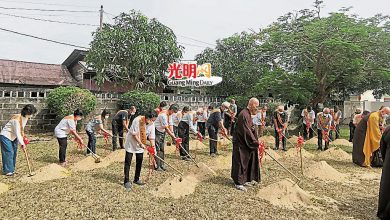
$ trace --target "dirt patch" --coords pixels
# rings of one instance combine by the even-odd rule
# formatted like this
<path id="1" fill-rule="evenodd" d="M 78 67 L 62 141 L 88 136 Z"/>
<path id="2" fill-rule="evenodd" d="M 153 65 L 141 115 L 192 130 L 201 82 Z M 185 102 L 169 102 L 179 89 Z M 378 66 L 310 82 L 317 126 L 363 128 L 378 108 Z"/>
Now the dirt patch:
<path id="1" fill-rule="evenodd" d="M 380 181 L 381 177 L 381 174 L 372 172 L 366 172 L 368 173 L 364 173 L 354 174 L 354 176 L 361 180 L 374 181 L 374 180 L 379 181 Z"/>
<path id="2" fill-rule="evenodd" d="M 201 162 L 197 164 L 200 167 L 193 166 L 189 172 L 189 174 L 193 176 L 199 180 L 200 181 L 204 181 L 217 175 L 215 171 L 211 168 L 205 164 Z"/>
<path id="3" fill-rule="evenodd" d="M 300 158 L 300 153 L 298 152 L 296 148 L 290 148 L 285 154 L 284 156 L 287 158 Z M 307 159 L 311 159 L 315 157 L 316 156 L 312 154 L 307 151 L 303 148 L 302 149 L 302 157 Z"/>
<path id="4" fill-rule="evenodd" d="M 212 159 L 210 162 L 211 163 L 210 167 L 216 170 L 222 170 L 231 169 L 232 163 L 232 157 L 231 155 L 229 156 L 220 156 L 213 158 Z"/>
<path id="5" fill-rule="evenodd" d="M 217 147 L 219 149 L 227 149 L 228 146 L 232 144 L 232 142 L 226 138 L 222 138 L 218 140 Z"/>
<path id="6" fill-rule="evenodd" d="M 304 173 L 307 177 L 311 178 L 315 178 L 326 181 L 343 182 L 347 179 L 347 175 L 339 172 L 331 166 L 325 161 L 321 161 L 310 165 L 305 169 Z"/>
<path id="7" fill-rule="evenodd" d="M 0 194 L 1 194 L 8 191 L 9 190 L 9 186 L 7 184 L 1 183 L 0 184 Z"/>
<path id="8" fill-rule="evenodd" d="M 126 153 L 124 149 L 121 149 L 117 150 L 111 153 L 104 158 L 103 157 L 102 161 L 106 161 L 108 163 L 120 162 L 124 162 L 125 158 L 125 153 Z M 144 155 L 145 157 L 145 154 Z"/>
<path id="9" fill-rule="evenodd" d="M 313 145 L 317 145 L 318 143 L 318 137 L 314 137 L 310 139 L 306 141 L 305 140 L 305 144 Z"/>
<path id="10" fill-rule="evenodd" d="M 198 140 L 190 140 L 189 143 L 189 149 L 192 150 L 199 150 L 206 149 L 207 147 L 207 146 L 203 144 L 203 143 Z"/>
<path id="11" fill-rule="evenodd" d="M 322 158 L 337 160 L 344 161 L 350 161 L 352 158 L 352 156 L 348 153 L 341 149 L 336 147 L 332 147 L 325 151 L 320 153 L 319 156 Z"/>
<path id="12" fill-rule="evenodd" d="M 345 139 L 337 139 L 329 144 L 332 145 L 332 144 L 334 145 L 341 146 L 345 146 L 352 147 L 353 145 L 352 143 Z"/>
<path id="13" fill-rule="evenodd" d="M 257 195 L 258 197 L 267 201 L 271 203 L 272 205 L 290 209 L 293 210 L 297 208 L 303 207 L 307 208 L 313 205 L 311 199 L 313 198 L 310 194 L 302 189 L 290 179 L 286 179 L 269 185 L 263 188 L 259 191 Z"/>
<path id="14" fill-rule="evenodd" d="M 175 154 L 176 150 L 176 146 L 174 145 L 168 146 L 166 145 L 164 149 L 165 154 Z"/>
<path id="15" fill-rule="evenodd" d="M 282 157 L 280 155 L 275 152 L 275 151 L 271 149 L 267 149 L 266 152 L 267 150 L 267 154 L 265 154 L 266 156 L 264 157 L 264 161 L 269 161 L 274 160 L 268 155 L 270 155 L 277 160 L 278 160 Z"/>
<path id="16" fill-rule="evenodd" d="M 71 175 L 71 172 L 65 168 L 57 164 L 53 163 L 48 165 L 41 168 L 35 172 L 36 175 L 30 177 L 27 175 L 23 176 L 20 180 L 23 182 L 30 183 L 40 183 L 52 180 L 65 178 Z"/>

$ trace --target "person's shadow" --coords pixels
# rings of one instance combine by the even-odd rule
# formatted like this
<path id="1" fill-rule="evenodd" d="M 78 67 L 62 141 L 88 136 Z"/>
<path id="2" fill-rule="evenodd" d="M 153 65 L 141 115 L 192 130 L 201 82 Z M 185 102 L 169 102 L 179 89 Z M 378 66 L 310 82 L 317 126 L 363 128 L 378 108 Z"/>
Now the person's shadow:
<path id="1" fill-rule="evenodd" d="M 42 156 L 36 159 L 38 161 L 48 163 L 56 163 L 58 162 L 58 158 L 51 155 L 44 155 L 46 156 Z"/>

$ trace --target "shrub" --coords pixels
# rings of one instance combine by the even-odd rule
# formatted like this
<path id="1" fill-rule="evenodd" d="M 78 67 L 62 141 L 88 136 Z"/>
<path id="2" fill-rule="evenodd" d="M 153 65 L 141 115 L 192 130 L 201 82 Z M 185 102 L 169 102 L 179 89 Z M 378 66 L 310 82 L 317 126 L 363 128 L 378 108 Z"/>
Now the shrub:
<path id="1" fill-rule="evenodd" d="M 57 115 L 57 117 L 61 118 L 71 114 L 77 109 L 82 110 L 85 116 L 91 112 L 95 110 L 96 104 L 96 98 L 89 90 L 83 89 L 76 87 L 58 87 L 50 92 L 48 96 L 48 107 L 53 110 Z"/>
<path id="2" fill-rule="evenodd" d="M 145 92 L 134 90 L 123 94 L 121 100 L 121 104 L 123 109 L 127 109 L 131 106 L 135 106 L 137 109 L 137 115 L 143 115 L 148 111 L 153 110 L 159 105 L 160 101 L 160 96 L 155 93 L 151 92 Z"/>

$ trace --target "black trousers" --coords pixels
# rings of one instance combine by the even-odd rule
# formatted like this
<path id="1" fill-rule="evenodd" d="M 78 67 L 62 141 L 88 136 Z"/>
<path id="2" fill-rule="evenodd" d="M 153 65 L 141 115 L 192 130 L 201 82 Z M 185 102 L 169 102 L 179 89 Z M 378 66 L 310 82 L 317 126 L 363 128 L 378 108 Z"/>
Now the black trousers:
<path id="1" fill-rule="evenodd" d="M 88 136 L 88 143 L 87 154 L 91 153 L 90 150 L 95 154 L 96 154 L 96 138 L 95 133 L 90 131 L 86 130 L 86 132 Z"/>
<path id="2" fill-rule="evenodd" d="M 156 129 L 155 132 L 155 141 L 156 155 L 162 159 L 163 161 L 165 156 L 164 151 L 165 133 L 166 132 L 161 132 Z M 164 168 L 164 162 L 157 158 L 156 159 L 157 168 Z"/>
<path id="3" fill-rule="evenodd" d="M 353 140 L 353 138 L 356 127 L 352 122 L 349 123 L 350 133 L 349 138 L 349 142 L 352 142 Z"/>
<path id="4" fill-rule="evenodd" d="M 124 130 L 123 125 L 122 123 L 118 123 L 116 120 L 112 120 L 112 131 L 113 135 L 112 139 L 113 149 L 114 152 L 117 148 L 117 140 L 119 137 L 119 142 L 120 148 L 124 148 L 123 142 L 124 142 L 123 134 Z"/>
<path id="5" fill-rule="evenodd" d="M 190 155 L 186 154 L 189 153 L 189 126 L 186 122 L 182 121 L 179 123 L 178 130 L 178 135 L 181 139 L 182 137 L 182 145 L 181 143 L 182 148 L 180 148 L 180 156 L 184 157 L 184 156 L 188 157 Z M 182 149 L 183 147 L 185 150 L 185 151 Z"/>
<path id="6" fill-rule="evenodd" d="M 314 133 L 312 128 L 313 127 L 309 128 L 309 132 L 306 130 L 308 129 L 306 124 L 303 124 L 303 135 L 305 139 L 306 140 L 310 139 L 314 137 L 314 136 L 313 132 Z"/>
<path id="7" fill-rule="evenodd" d="M 178 126 L 173 126 L 173 133 L 174 133 L 177 138 L 178 136 Z M 176 144 L 175 140 L 173 138 L 172 143 L 175 144 Z"/>
<path id="8" fill-rule="evenodd" d="M 217 152 L 217 147 L 218 133 L 218 129 L 217 129 L 213 126 L 210 125 L 208 128 L 208 132 L 210 140 L 210 154 L 216 154 Z"/>
<path id="9" fill-rule="evenodd" d="M 59 162 L 61 163 L 66 162 L 66 157 L 67 141 L 67 137 L 63 138 L 57 138 L 59 145 Z"/>
<path id="10" fill-rule="evenodd" d="M 129 181 L 129 176 L 130 170 L 133 154 L 126 151 L 124 166 L 124 183 L 130 182 Z M 143 153 L 136 153 L 136 165 L 134 178 L 134 182 L 136 182 L 139 180 L 142 166 L 143 158 Z"/>
<path id="11" fill-rule="evenodd" d="M 280 143 L 279 134 L 275 128 L 274 132 L 275 130 L 275 149 L 279 149 Z M 286 147 L 286 139 L 282 134 L 282 149 L 284 149 L 285 151 Z"/>
<path id="12" fill-rule="evenodd" d="M 319 149 L 323 150 L 322 145 L 322 138 L 323 140 L 322 130 L 317 129 L 319 130 L 317 130 L 318 134 L 318 149 Z M 325 146 L 324 150 L 328 149 L 329 145 L 330 136 L 329 139 L 326 143 L 325 141 Z"/>
<path id="13" fill-rule="evenodd" d="M 197 126 L 199 127 L 199 131 L 202 135 L 204 138 L 205 134 L 206 128 L 206 123 L 204 122 L 197 122 Z"/>

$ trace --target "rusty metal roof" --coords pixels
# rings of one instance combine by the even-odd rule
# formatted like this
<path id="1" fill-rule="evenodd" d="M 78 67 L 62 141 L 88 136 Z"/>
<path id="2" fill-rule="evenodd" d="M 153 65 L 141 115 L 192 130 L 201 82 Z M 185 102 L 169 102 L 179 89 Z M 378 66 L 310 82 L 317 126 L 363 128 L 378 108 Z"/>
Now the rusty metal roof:
<path id="1" fill-rule="evenodd" d="M 9 84 L 33 85 L 46 86 L 59 86 L 76 85 L 76 82 L 71 75 L 68 70 L 64 65 L 56 64 L 48 64 L 28 62 L 24 61 L 6 60 L 0 59 L 0 83 Z"/>

